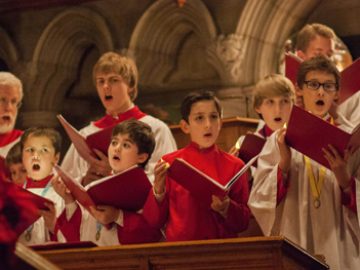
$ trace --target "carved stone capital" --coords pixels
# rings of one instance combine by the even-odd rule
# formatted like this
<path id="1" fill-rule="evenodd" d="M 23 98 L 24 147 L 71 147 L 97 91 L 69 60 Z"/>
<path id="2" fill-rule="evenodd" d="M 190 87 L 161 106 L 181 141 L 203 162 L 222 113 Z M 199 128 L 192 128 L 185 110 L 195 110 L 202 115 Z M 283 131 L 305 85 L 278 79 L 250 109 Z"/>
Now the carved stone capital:
<path id="1" fill-rule="evenodd" d="M 218 72 L 225 85 L 233 85 L 238 83 L 243 68 L 242 63 L 244 56 L 244 51 L 242 45 L 243 41 L 243 37 L 236 34 L 231 34 L 226 36 L 224 35 L 219 35 L 213 43 L 209 46 L 207 50 L 209 57 L 209 61 Z"/>

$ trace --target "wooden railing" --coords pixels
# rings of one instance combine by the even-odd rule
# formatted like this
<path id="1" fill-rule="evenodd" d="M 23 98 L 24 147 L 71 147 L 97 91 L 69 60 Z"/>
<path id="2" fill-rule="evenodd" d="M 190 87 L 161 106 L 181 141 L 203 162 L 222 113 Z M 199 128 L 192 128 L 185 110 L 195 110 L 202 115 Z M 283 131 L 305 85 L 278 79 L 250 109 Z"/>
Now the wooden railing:
<path id="1" fill-rule="evenodd" d="M 162 243 L 117 246 L 109 247 L 98 247 L 75 249 L 51 250 L 38 251 L 38 253 L 58 266 L 62 269 L 94 270 L 104 269 L 108 270 L 115 269 L 137 269 L 141 270 L 160 269 L 164 270 L 187 269 L 195 269 L 199 270 L 210 269 L 232 270 L 241 269 L 328 269 L 328 266 L 315 257 L 310 255 L 306 252 L 283 237 L 250 237 L 248 238 L 241 238 L 214 240 Z"/>

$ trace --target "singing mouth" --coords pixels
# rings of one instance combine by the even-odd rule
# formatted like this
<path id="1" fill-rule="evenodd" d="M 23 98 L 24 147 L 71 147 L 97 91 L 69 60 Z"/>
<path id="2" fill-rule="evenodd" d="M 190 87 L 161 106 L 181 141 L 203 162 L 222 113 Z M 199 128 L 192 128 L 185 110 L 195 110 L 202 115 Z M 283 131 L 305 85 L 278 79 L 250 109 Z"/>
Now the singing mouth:
<path id="1" fill-rule="evenodd" d="M 1 118 L 5 121 L 11 121 L 11 117 L 9 116 L 2 116 Z"/>
<path id="2" fill-rule="evenodd" d="M 325 102 L 322 100 L 318 100 L 317 102 L 316 100 L 316 105 L 321 106 L 325 105 Z"/>
<path id="3" fill-rule="evenodd" d="M 39 171 L 40 169 L 40 165 L 38 164 L 33 164 L 32 169 L 35 171 Z"/>
<path id="4" fill-rule="evenodd" d="M 278 117 L 274 118 L 274 121 L 277 122 L 281 122 L 282 120 L 282 118 L 281 117 Z"/>
<path id="5" fill-rule="evenodd" d="M 113 98 L 113 96 L 111 95 L 105 95 L 105 100 L 112 100 Z"/>

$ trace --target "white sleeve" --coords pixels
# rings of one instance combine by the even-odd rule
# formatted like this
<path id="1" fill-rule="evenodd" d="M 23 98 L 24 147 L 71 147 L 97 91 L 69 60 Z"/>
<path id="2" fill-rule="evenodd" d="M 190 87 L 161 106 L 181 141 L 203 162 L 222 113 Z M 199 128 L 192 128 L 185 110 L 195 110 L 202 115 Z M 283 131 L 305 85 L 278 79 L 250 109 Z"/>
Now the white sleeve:
<path id="1" fill-rule="evenodd" d="M 275 222 L 277 201 L 277 179 L 278 163 L 280 158 L 276 141 L 276 131 L 267 141 L 264 146 L 257 161 L 257 168 L 254 177 L 253 186 L 249 197 L 248 204 L 249 208 L 259 224 L 265 236 L 271 235 L 272 228 Z"/>
<path id="2" fill-rule="evenodd" d="M 146 166 L 145 171 L 151 183 L 153 183 L 154 179 L 154 168 L 156 164 L 161 157 L 166 154 L 173 152 L 177 150 L 176 143 L 170 130 L 168 126 L 164 123 L 157 119 L 152 118 L 151 121 L 143 121 L 150 125 L 155 136 L 155 141 L 156 143 L 155 148 Z"/>

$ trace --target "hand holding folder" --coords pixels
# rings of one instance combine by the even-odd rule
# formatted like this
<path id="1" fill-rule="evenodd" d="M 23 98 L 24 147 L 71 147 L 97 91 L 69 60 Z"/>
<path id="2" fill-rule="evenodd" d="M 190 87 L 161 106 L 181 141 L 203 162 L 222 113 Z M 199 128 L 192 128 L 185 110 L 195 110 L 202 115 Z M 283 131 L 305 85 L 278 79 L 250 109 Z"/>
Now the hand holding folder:
<path id="1" fill-rule="evenodd" d="M 73 179 L 57 165 L 55 165 L 55 169 L 63 181 L 66 186 L 70 191 L 75 199 L 88 210 L 92 207 L 96 207 L 96 205 L 108 205 L 120 209 L 130 211 L 137 211 L 142 208 L 147 198 L 148 193 L 151 188 L 151 184 L 142 168 L 137 166 L 136 165 L 120 173 L 108 176 L 95 181 L 84 187 L 81 186 L 77 181 Z"/>
<path id="2" fill-rule="evenodd" d="M 113 127 L 110 127 L 102 129 L 85 137 L 81 134 L 67 121 L 66 121 L 62 115 L 58 115 L 57 117 L 64 128 L 69 137 L 80 156 L 88 162 L 90 162 L 92 157 L 97 159 L 97 156 L 93 149 L 97 149 L 107 155 L 108 148 L 110 144 L 112 132 Z"/>
<path id="3" fill-rule="evenodd" d="M 293 106 L 286 133 L 285 139 L 288 145 L 293 148 L 324 166 L 330 169 L 329 164 L 325 158 L 322 149 L 327 148 L 329 144 L 336 148 L 340 155 L 344 156 L 346 150 L 353 154 L 360 146 L 360 129 L 359 127 L 350 134 L 306 111 L 296 106 Z"/>
<path id="4" fill-rule="evenodd" d="M 212 200 L 212 195 L 222 198 L 227 194 L 233 185 L 250 167 L 254 163 L 258 156 L 255 156 L 232 177 L 225 186 L 221 184 L 192 165 L 186 161 L 179 158 L 175 159 L 168 170 L 168 176 L 174 180 L 180 185 L 189 191 L 196 198 L 202 203 L 210 207 Z"/>

